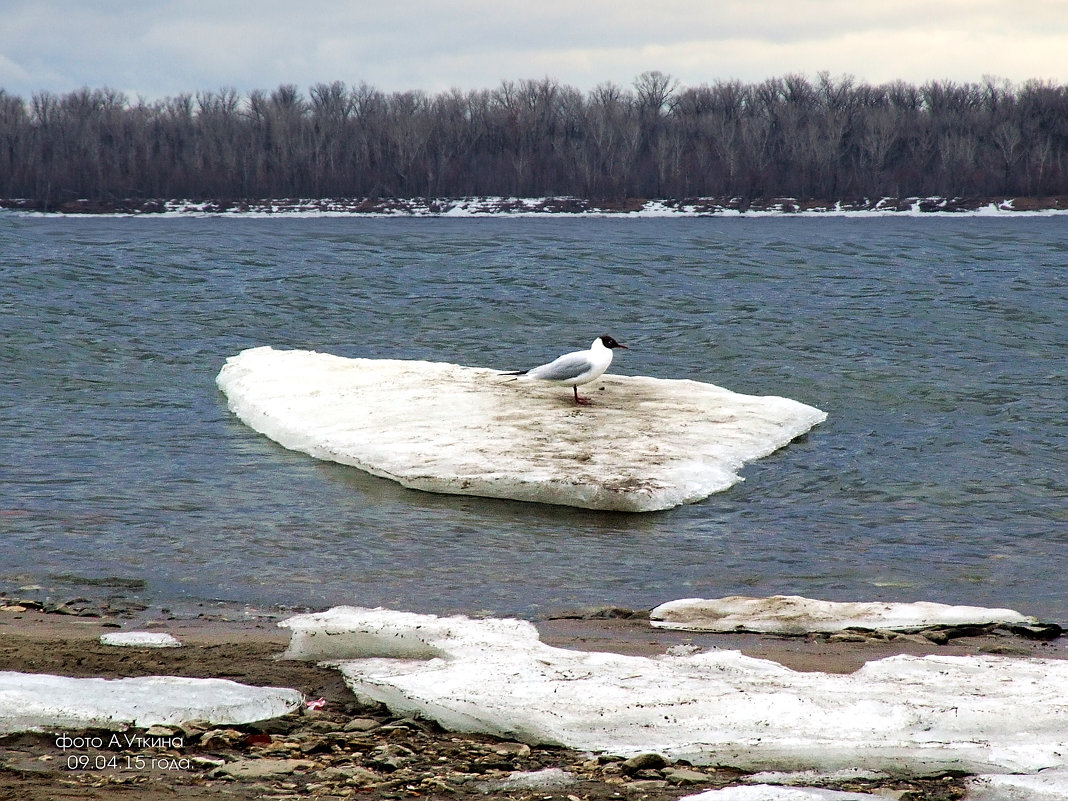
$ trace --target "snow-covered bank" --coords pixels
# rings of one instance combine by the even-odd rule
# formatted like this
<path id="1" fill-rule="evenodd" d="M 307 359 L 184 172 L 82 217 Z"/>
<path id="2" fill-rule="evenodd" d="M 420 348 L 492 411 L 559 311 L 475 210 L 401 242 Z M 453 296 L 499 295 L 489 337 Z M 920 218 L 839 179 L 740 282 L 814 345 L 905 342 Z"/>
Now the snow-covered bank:
<path id="1" fill-rule="evenodd" d="M 248 686 L 227 680 L 157 676 L 119 679 L 81 678 L 2 671 L 0 675 L 0 733 L 45 729 L 65 729 L 76 731 L 89 728 L 118 729 L 128 726 L 173 725 L 195 720 L 224 725 L 247 723 L 277 717 L 298 708 L 303 696 L 293 689 Z"/>
<path id="2" fill-rule="evenodd" d="M 815 632 L 837 632 L 848 628 L 911 631 L 937 626 L 955 626 L 1000 624 L 1013 625 L 1035 625 L 1039 620 L 1009 609 L 994 609 L 923 602 L 909 603 L 859 603 L 831 602 L 795 596 L 774 596 L 767 598 L 733 596 L 719 599 L 682 599 L 665 603 L 653 609 L 650 614 L 651 624 L 656 627 L 695 631 L 726 632 L 739 631 L 793 635 Z"/>
<path id="3" fill-rule="evenodd" d="M 416 361 L 350 359 L 308 351 L 282 351 L 262 346 L 229 358 L 216 379 L 233 412 L 250 427 L 290 449 L 352 466 L 416 489 L 631 512 L 659 510 L 701 500 L 742 480 L 737 471 L 747 462 L 766 456 L 826 419 L 825 412 L 785 398 L 745 396 L 701 382 L 607 375 L 590 386 L 593 406 L 576 407 L 567 388 L 507 381 L 492 369 Z"/>
<path id="4" fill-rule="evenodd" d="M 776 663 L 726 651 L 651 658 L 565 650 L 542 644 L 533 625 L 518 620 L 481 620 L 340 607 L 324 613 L 297 616 L 281 623 L 293 632 L 288 658 L 332 661 L 358 696 L 386 703 L 394 712 L 426 716 L 453 730 L 486 732 L 506 737 L 624 755 L 653 751 L 697 764 L 728 765 L 750 770 L 867 769 L 900 776 L 955 770 L 975 774 L 1033 773 L 1046 769 L 1068 767 L 1068 661 L 998 657 L 900 656 L 874 661 L 850 675 L 792 671 Z"/>
<path id="5" fill-rule="evenodd" d="M 604 201 L 569 196 L 530 198 L 482 196 L 457 198 L 291 198 L 201 201 L 174 199 L 107 201 L 76 200 L 45 209 L 30 201 L 14 199 L 0 201 L 0 212 L 6 208 L 19 213 L 77 215 L 110 215 L 156 217 L 217 215 L 250 217 L 291 216 L 338 217 L 364 216 L 369 217 L 602 217 L 625 218 L 730 216 L 887 216 L 962 217 L 998 215 L 1009 217 L 1068 214 L 1068 197 L 1035 198 L 1027 197 L 962 198 L 918 197 L 828 201 L 801 200 L 790 198 L 745 199 L 740 197 L 667 199 L 632 199 Z"/>

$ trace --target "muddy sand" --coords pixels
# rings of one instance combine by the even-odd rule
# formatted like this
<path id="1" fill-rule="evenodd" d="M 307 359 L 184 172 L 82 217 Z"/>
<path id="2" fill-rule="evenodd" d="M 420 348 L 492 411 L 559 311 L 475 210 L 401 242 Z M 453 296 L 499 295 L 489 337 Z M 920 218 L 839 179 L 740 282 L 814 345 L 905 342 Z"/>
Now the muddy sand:
<path id="1" fill-rule="evenodd" d="M 83 616 L 51 613 L 10 603 L 0 609 L 0 670 L 111 678 L 156 675 L 225 678 L 252 685 L 293 687 L 310 699 L 325 699 L 325 705 L 252 725 L 207 728 L 193 723 L 182 729 L 150 731 L 153 747 L 60 748 L 61 737 L 100 736 L 108 744 L 113 732 L 55 732 L 0 735 L 0 798 L 28 801 L 63 799 L 334 799 L 355 798 L 670 799 L 750 780 L 747 774 L 728 768 L 700 768 L 656 759 L 630 760 L 444 731 L 431 722 L 398 718 L 381 706 L 360 706 L 335 670 L 275 658 L 288 644 L 288 633 L 275 625 L 290 613 L 210 613 L 184 619 L 165 614 Z M 545 642 L 559 647 L 647 655 L 661 654 L 671 647 L 729 648 L 776 661 L 794 669 L 849 673 L 868 661 L 900 653 L 997 654 L 1068 659 L 1067 639 L 1033 640 L 1003 632 L 950 630 L 935 643 L 922 637 L 879 638 L 856 635 L 793 637 L 735 634 L 704 634 L 654 629 L 643 619 L 604 609 L 592 615 L 535 621 Z M 940 775 L 917 780 L 855 780 L 824 785 L 835 789 L 874 792 L 897 799 L 959 799 L 965 795 L 962 776 Z M 166 631 L 181 640 L 185 647 L 161 649 L 102 646 L 99 635 L 120 630 Z"/>

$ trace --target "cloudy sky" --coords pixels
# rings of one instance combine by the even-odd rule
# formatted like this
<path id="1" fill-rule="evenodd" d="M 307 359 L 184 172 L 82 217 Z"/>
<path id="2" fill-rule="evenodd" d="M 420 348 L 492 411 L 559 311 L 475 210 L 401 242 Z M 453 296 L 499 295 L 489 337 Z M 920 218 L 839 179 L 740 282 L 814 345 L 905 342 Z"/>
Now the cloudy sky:
<path id="1" fill-rule="evenodd" d="M 814 78 L 820 70 L 873 83 L 902 79 L 918 84 L 934 78 L 976 82 L 989 75 L 1020 82 L 1034 77 L 1068 84 L 1068 3 L 1063 0 L 893 0 L 887 3 L 864 0 L 511 0 L 349 0 L 223 0 L 168 2 L 145 0 L 0 0 L 0 88 L 27 98 L 38 91 L 66 92 L 83 86 L 114 88 L 136 98 L 156 99 L 185 92 L 232 87 L 242 92 L 293 83 L 303 90 L 318 82 L 368 83 L 384 90 L 490 89 L 504 80 L 549 77 L 585 90 L 607 80 L 627 87 L 642 70 L 661 70 L 688 86 L 734 78 L 749 82 L 796 72 Z"/>

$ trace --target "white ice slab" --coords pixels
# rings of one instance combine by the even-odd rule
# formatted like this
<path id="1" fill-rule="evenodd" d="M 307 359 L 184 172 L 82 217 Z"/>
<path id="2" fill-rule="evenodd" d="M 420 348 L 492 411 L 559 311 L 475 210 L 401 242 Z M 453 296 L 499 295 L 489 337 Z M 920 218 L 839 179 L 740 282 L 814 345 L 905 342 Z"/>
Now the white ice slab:
<path id="1" fill-rule="evenodd" d="M 166 648 L 181 647 L 182 643 L 170 634 L 157 632 L 132 632 L 116 632 L 101 634 L 100 639 L 101 644 L 112 646 L 154 648 Z"/>
<path id="2" fill-rule="evenodd" d="M 903 603 L 859 602 L 834 602 L 782 595 L 763 598 L 736 596 L 714 599 L 689 598 L 668 602 L 653 609 L 650 614 L 651 625 L 659 628 L 718 632 L 739 631 L 796 635 L 812 632 L 835 632 L 849 628 L 913 631 L 936 626 L 1005 624 L 1037 624 L 1038 620 L 1009 609 L 956 606 L 926 602 Z"/>
<path id="3" fill-rule="evenodd" d="M 578 408 L 569 388 L 505 380 L 495 370 L 432 362 L 343 358 L 310 351 L 283 351 L 261 346 L 229 358 L 216 379 L 233 412 L 250 427 L 290 449 L 352 466 L 420 490 L 635 512 L 665 509 L 702 499 L 742 480 L 737 471 L 747 462 L 766 456 L 826 419 L 825 412 L 785 398 L 740 395 L 703 382 L 608 375 L 585 388 L 595 405 Z"/>
<path id="4" fill-rule="evenodd" d="M 1054 769 L 1031 775 L 988 775 L 973 777 L 966 780 L 967 792 L 966 801 L 1065 801 L 1068 797 L 1068 769 Z"/>
<path id="5" fill-rule="evenodd" d="M 507 738 L 626 755 L 652 751 L 698 764 L 731 765 L 750 770 L 877 770 L 896 775 L 955 769 L 969 773 L 1029 772 L 1068 765 L 1068 661 L 996 657 L 900 656 L 872 662 L 852 675 L 795 672 L 776 663 L 728 651 L 653 658 L 564 650 L 542 644 L 532 624 L 514 620 L 474 620 L 342 607 L 320 614 L 295 616 L 282 624 L 295 632 L 287 657 L 334 660 L 357 696 L 386 703 L 394 712 L 429 717 L 451 730 L 486 732 Z"/>
<path id="6" fill-rule="evenodd" d="M 0 733 L 46 729 L 80 730 L 86 728 L 118 729 L 128 725 L 143 727 L 181 723 L 192 720 L 205 720 L 213 724 L 234 725 L 277 717 L 299 707 L 302 695 L 293 689 L 247 686 L 227 680 L 157 676 L 108 680 L 100 678 L 74 678 L 45 674 L 33 674 L 5 671 L 0 673 Z"/>

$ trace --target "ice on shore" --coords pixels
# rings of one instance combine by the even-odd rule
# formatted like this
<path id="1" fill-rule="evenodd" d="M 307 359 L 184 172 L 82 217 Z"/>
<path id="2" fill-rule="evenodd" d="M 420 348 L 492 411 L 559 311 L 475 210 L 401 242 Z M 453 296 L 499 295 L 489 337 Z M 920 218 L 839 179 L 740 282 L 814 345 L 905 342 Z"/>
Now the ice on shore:
<path id="1" fill-rule="evenodd" d="M 814 632 L 836 632 L 851 628 L 878 630 L 912 631 L 938 626 L 1006 624 L 1011 625 L 1037 624 L 1038 620 L 1009 609 L 956 606 L 926 602 L 903 603 L 861 602 L 834 602 L 782 595 L 763 598 L 736 596 L 714 599 L 688 598 L 665 603 L 651 610 L 650 621 L 654 627 L 691 631 L 726 632 L 741 631 L 774 634 L 798 635 Z"/>
<path id="2" fill-rule="evenodd" d="M 1053 769 L 1030 775 L 987 775 L 971 777 L 966 782 L 967 790 L 966 801 L 1065 801 L 1068 797 L 1068 769 Z"/>
<path id="3" fill-rule="evenodd" d="M 875 795 L 859 792 L 848 792 L 817 788 L 785 787 L 762 784 L 741 785 L 712 790 L 682 797 L 677 801 L 886 801 L 886 795 Z"/>
<path id="4" fill-rule="evenodd" d="M 182 643 L 169 633 L 137 631 L 115 632 L 102 634 L 99 642 L 103 645 L 129 647 L 156 648 L 166 648 L 181 647 Z"/>
<path id="5" fill-rule="evenodd" d="M 300 705 L 303 696 L 293 689 L 247 686 L 228 680 L 157 676 L 117 679 L 81 678 L 2 671 L 0 675 L 0 733 L 47 729 L 81 730 L 88 728 L 118 729 L 128 726 L 173 725 L 192 720 L 202 720 L 221 725 L 234 725 L 272 718 L 288 713 Z"/>
<path id="6" fill-rule="evenodd" d="M 341 607 L 317 614 L 299 615 L 281 623 L 294 632 L 286 657 L 331 661 L 358 697 L 387 704 L 396 713 L 431 718 L 450 730 L 487 733 L 511 739 L 624 755 L 653 751 L 697 764 L 728 765 L 750 770 L 875 770 L 901 776 L 948 770 L 978 773 L 1030 772 L 1068 766 L 1068 661 L 984 656 L 897 656 L 872 662 L 851 675 L 800 672 L 734 651 L 713 651 L 684 656 L 643 657 L 567 650 L 544 645 L 532 623 L 515 620 L 481 620 Z"/>
<path id="7" fill-rule="evenodd" d="M 246 425 L 288 448 L 357 468 L 419 490 L 634 512 L 660 510 L 703 499 L 742 480 L 737 471 L 746 463 L 774 452 L 827 418 L 825 412 L 786 398 L 745 396 L 703 382 L 608 375 L 586 388 L 595 405 L 577 407 L 568 388 L 505 380 L 496 370 L 422 361 L 352 359 L 308 351 L 284 351 L 262 346 L 229 358 L 216 379 L 232 410 Z"/>

